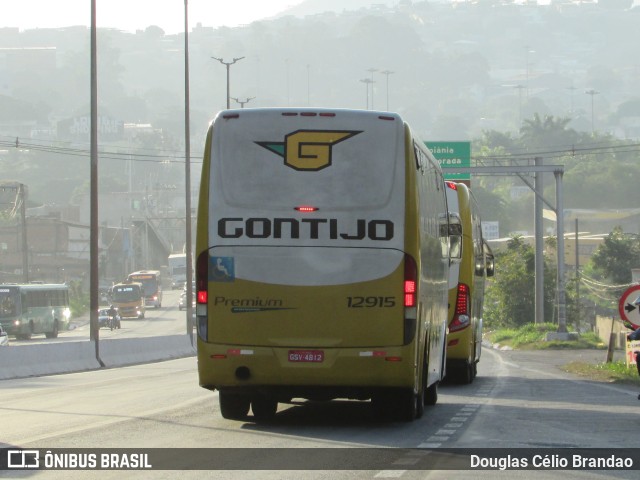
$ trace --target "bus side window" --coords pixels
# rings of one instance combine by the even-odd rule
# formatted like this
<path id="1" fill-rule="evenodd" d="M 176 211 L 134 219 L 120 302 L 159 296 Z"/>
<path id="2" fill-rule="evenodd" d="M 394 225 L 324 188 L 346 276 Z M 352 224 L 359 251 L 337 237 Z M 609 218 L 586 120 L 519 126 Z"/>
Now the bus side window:
<path id="1" fill-rule="evenodd" d="M 449 212 L 449 220 L 448 231 L 450 250 L 450 259 L 453 261 L 460 261 L 462 257 L 462 251 L 463 247 L 462 242 L 462 227 L 460 215 L 454 212 Z"/>
<path id="2" fill-rule="evenodd" d="M 418 170 L 422 171 L 424 167 L 424 160 L 422 157 L 422 153 L 420 149 L 414 141 L 414 143 L 413 147 L 416 166 L 416 170 Z"/>
<path id="3" fill-rule="evenodd" d="M 439 223 L 438 227 L 439 231 L 439 237 L 441 248 L 441 255 L 444 260 L 450 258 L 450 246 L 449 227 L 448 216 L 445 212 L 444 214 L 439 214 Z"/>

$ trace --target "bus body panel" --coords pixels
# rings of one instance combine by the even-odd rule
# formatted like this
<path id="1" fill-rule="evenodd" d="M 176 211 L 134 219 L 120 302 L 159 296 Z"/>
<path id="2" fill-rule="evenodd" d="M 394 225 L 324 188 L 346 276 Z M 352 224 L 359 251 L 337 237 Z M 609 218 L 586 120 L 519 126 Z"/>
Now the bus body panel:
<path id="1" fill-rule="evenodd" d="M 482 342 L 482 318 L 485 282 L 485 263 L 481 223 L 479 209 L 471 193 L 466 185 L 458 183 L 456 187 L 458 202 L 458 212 L 460 216 L 462 228 L 462 255 L 458 270 L 458 277 L 453 288 L 450 281 L 449 300 L 449 333 L 447 349 L 447 356 L 448 370 L 457 372 L 458 377 L 467 381 L 472 381 L 476 370 L 476 365 L 480 359 Z M 469 306 L 468 311 L 469 322 L 466 327 L 458 330 L 453 326 L 459 283 L 468 287 Z"/>
<path id="2" fill-rule="evenodd" d="M 399 115 L 357 111 L 247 109 L 221 112 L 208 131 L 202 173 L 196 243 L 196 280 L 198 339 L 198 365 L 200 386 L 211 389 L 267 392 L 282 399 L 294 396 L 332 398 L 339 396 L 369 398 L 382 388 L 402 388 L 417 393 L 439 382 L 444 374 L 448 253 L 442 236 L 446 202 L 441 171 L 428 150 L 420 147 Z M 407 268 L 415 264 L 417 270 L 415 304 L 405 306 Z"/>

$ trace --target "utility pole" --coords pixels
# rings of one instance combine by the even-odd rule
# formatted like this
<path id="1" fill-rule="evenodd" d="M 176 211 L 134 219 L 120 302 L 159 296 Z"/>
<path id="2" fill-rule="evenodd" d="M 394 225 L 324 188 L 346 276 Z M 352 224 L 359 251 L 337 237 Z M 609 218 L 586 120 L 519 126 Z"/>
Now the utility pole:
<path id="1" fill-rule="evenodd" d="M 234 64 L 239 61 L 246 57 L 239 57 L 235 58 L 230 62 L 225 62 L 222 58 L 212 57 L 210 58 L 217 60 L 222 64 L 226 66 L 226 70 L 227 92 L 227 97 L 226 108 L 230 110 L 230 66 Z"/>
<path id="2" fill-rule="evenodd" d="M 191 280 L 193 276 L 192 256 L 191 213 L 191 190 L 190 157 L 190 121 L 189 68 L 188 31 L 188 0 L 184 0 L 185 43 L 184 48 L 184 66 L 185 96 L 185 217 L 186 235 L 185 239 L 186 267 L 186 333 L 192 338 L 193 325 L 192 320 L 194 314 L 192 301 L 194 293 Z"/>
<path id="3" fill-rule="evenodd" d="M 372 84 L 373 82 L 372 80 L 368 78 L 364 78 L 359 81 L 366 84 L 366 109 L 369 110 L 369 84 Z"/>
<path id="4" fill-rule="evenodd" d="M 543 214 L 543 172 L 536 172 L 534 178 L 535 193 L 534 202 L 534 220 L 535 242 L 535 323 L 540 324 L 544 323 L 544 247 Z M 534 157 L 535 166 L 543 166 L 543 159 L 540 157 Z"/>
<path id="5" fill-rule="evenodd" d="M 99 354 L 99 328 L 98 324 L 99 288 L 99 248 L 98 237 L 99 233 L 98 214 L 98 158 L 97 93 L 97 41 L 96 0 L 91 0 L 90 78 L 90 115 L 91 119 L 90 136 L 90 318 L 90 339 L 94 341 L 96 358 L 100 365 L 104 366 Z"/>
<path id="6" fill-rule="evenodd" d="M 22 259 L 23 279 L 24 283 L 29 283 L 29 272 L 28 249 L 27 233 L 26 212 L 26 204 L 27 198 L 26 185 L 20 183 L 18 186 L 18 193 L 17 198 L 19 198 L 20 204 L 20 213 L 22 229 L 21 241 L 22 245 Z"/>
<path id="7" fill-rule="evenodd" d="M 385 71 L 380 72 L 386 76 L 386 110 L 389 111 L 389 75 L 390 75 L 396 72 L 394 72 L 389 70 L 383 70 Z"/>
<path id="8" fill-rule="evenodd" d="M 578 219 L 576 216 L 575 221 L 575 269 L 576 291 L 576 308 L 577 312 L 576 319 L 576 329 L 580 334 L 580 314 L 581 316 L 580 307 L 580 273 L 579 266 L 580 268 L 579 249 L 579 240 Z"/>

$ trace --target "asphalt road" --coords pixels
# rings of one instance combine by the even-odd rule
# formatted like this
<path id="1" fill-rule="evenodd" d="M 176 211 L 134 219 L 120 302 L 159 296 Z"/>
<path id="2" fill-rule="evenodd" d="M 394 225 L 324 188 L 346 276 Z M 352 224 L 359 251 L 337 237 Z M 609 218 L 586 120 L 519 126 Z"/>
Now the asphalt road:
<path id="1" fill-rule="evenodd" d="M 91 471 L 12 472 L 13 477 L 80 478 L 136 478 L 305 479 L 366 478 L 441 479 L 476 478 L 571 479 L 638 478 L 638 471 L 591 472 L 579 470 L 518 470 L 498 471 L 413 469 L 420 457 L 400 458 L 383 468 L 372 460 L 372 468 L 348 469 L 371 448 L 400 448 L 421 453 L 449 448 L 467 448 L 532 449 L 546 454 L 568 448 L 640 448 L 640 405 L 635 388 L 591 381 L 564 372 L 558 367 L 575 358 L 598 362 L 607 354 L 601 351 L 499 351 L 484 349 L 477 379 L 470 385 L 441 385 L 438 405 L 427 408 L 423 418 L 410 423 L 386 422 L 376 418 L 368 402 L 346 401 L 282 403 L 274 420 L 266 423 L 224 420 L 219 413 L 217 394 L 199 388 L 195 357 L 146 365 L 66 375 L 2 381 L 0 441 L 6 445 L 44 449 L 67 448 L 104 448 L 161 449 L 162 455 L 172 454 L 174 448 L 233 448 L 248 455 L 223 472 L 214 468 L 198 471 L 200 459 L 179 457 L 191 469 L 141 472 Z M 346 464 L 337 464 L 337 456 L 327 458 L 324 470 L 284 469 L 281 462 L 301 448 L 291 462 L 295 465 L 310 451 L 320 455 L 333 447 L 350 454 Z M 272 469 L 255 470 L 257 460 L 277 466 Z M 258 456 L 251 448 L 264 448 Z M 205 450 L 210 456 L 219 450 Z"/>

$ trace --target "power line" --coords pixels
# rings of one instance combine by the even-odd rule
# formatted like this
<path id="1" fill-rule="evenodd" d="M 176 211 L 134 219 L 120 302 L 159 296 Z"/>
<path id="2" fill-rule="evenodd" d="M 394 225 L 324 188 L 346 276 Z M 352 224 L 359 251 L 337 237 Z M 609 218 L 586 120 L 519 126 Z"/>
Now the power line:
<path id="1" fill-rule="evenodd" d="M 542 156 L 546 158 L 561 158 L 566 156 L 589 155 L 594 155 L 607 150 L 611 151 L 611 153 L 631 153 L 640 152 L 640 144 L 634 142 L 633 144 L 617 145 L 592 146 L 578 147 L 573 146 L 564 148 L 560 148 L 556 150 L 549 150 L 515 153 L 511 153 L 499 155 L 492 155 L 472 158 L 477 160 L 482 159 L 494 160 L 507 159 L 515 159 L 538 156 Z"/>
<path id="2" fill-rule="evenodd" d="M 169 152 L 169 155 L 164 154 L 121 152 L 110 150 L 99 150 L 100 158 L 115 160 L 131 160 L 162 163 L 181 163 L 185 161 L 186 157 L 183 153 L 175 153 Z M 45 145 L 41 144 L 20 142 L 20 148 L 23 150 L 30 150 L 48 153 L 58 154 L 68 156 L 79 156 L 83 157 L 91 155 L 89 149 L 66 147 L 59 147 L 52 145 Z M 0 140 L 0 147 L 15 148 L 15 141 L 6 141 Z"/>
<path id="3" fill-rule="evenodd" d="M 611 285 L 600 282 L 597 281 L 588 277 L 583 273 L 581 273 L 581 281 L 594 287 L 594 288 L 598 288 L 607 290 L 618 290 L 631 287 L 637 283 L 632 283 L 617 285 Z"/>
<path id="4" fill-rule="evenodd" d="M 537 151 L 517 152 L 507 154 L 471 157 L 474 161 L 481 163 L 488 160 L 498 161 L 503 160 L 522 160 L 539 156 L 549 159 L 562 158 L 567 156 L 596 155 L 605 150 L 615 154 L 630 153 L 640 153 L 640 143 L 634 143 L 622 145 L 602 145 L 597 143 L 590 146 L 577 147 L 573 146 L 562 148 Z M 135 148 L 126 152 L 104 149 L 99 151 L 101 158 L 116 160 L 132 160 L 148 162 L 181 163 L 186 159 L 184 152 L 159 150 L 155 153 L 132 153 L 143 149 Z M 17 141 L 20 149 L 25 150 L 31 150 L 70 156 L 90 156 L 90 149 L 67 147 L 61 147 L 50 144 L 44 144 L 25 142 L 18 138 L 0 137 L 0 148 L 15 149 Z M 195 154 L 196 158 L 202 158 L 202 152 Z M 195 163 L 202 163 L 201 159 Z"/>

